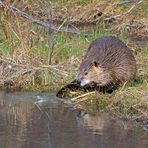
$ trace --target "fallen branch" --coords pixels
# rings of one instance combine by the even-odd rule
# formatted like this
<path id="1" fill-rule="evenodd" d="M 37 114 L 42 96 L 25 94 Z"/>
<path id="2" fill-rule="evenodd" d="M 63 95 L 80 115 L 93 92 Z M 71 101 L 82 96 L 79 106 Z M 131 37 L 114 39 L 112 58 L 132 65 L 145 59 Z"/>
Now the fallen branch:
<path id="1" fill-rule="evenodd" d="M 15 7 L 11 6 L 9 7 L 5 6 L 3 2 L 1 0 L 0 2 L 0 7 L 3 8 L 1 7 L 6 8 L 11 12 L 16 13 L 21 17 L 26 19 L 32 21 L 32 22 L 42 26 L 50 28 L 50 29 L 55 31 L 58 32 L 63 32 L 75 34 L 80 34 L 80 32 L 70 29 L 66 29 L 62 27 L 63 28 L 52 26 L 49 24 L 36 18 L 34 18 L 26 13 L 22 11 Z"/>
<path id="2" fill-rule="evenodd" d="M 55 72 L 60 75 L 66 76 L 69 74 L 67 72 L 57 67 L 60 67 L 57 65 L 41 65 L 37 67 L 33 66 L 24 65 L 22 64 L 18 64 L 14 61 L 10 59 L 0 59 L 0 63 L 4 63 L 7 64 L 10 68 L 15 67 L 21 68 L 24 69 L 41 70 L 47 70 L 47 69 L 53 72 Z"/>
<path id="3" fill-rule="evenodd" d="M 39 82 L 39 83 L 47 85 L 48 83 L 48 79 L 52 77 L 48 76 L 48 73 L 52 73 L 53 78 L 51 81 L 52 83 L 56 83 L 56 81 L 61 79 L 63 76 L 66 77 L 67 77 L 68 73 L 67 72 L 63 70 L 63 68 L 58 65 L 45 65 L 33 66 L 25 64 L 20 64 L 15 61 L 11 59 L 0 59 L 0 88 L 9 88 L 9 87 L 13 89 L 14 88 L 18 89 L 21 87 L 32 85 L 33 86 Z"/>
<path id="4" fill-rule="evenodd" d="M 113 19 L 116 19 L 122 17 L 126 15 L 136 8 L 137 6 L 138 5 L 142 3 L 143 1 L 144 0 L 140 0 L 140 1 L 131 6 L 131 8 L 126 12 L 122 14 L 114 15 L 116 16 L 111 16 L 107 18 L 103 19 L 106 21 Z"/>

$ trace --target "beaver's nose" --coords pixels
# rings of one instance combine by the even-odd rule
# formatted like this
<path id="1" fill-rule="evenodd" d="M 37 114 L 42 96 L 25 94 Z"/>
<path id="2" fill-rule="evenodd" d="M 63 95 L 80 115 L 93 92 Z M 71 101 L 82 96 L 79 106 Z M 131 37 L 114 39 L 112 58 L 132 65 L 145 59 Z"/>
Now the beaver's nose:
<path id="1" fill-rule="evenodd" d="M 81 84 L 81 80 L 78 79 L 77 82 L 78 86 L 79 85 Z"/>
<path id="2" fill-rule="evenodd" d="M 77 84 L 79 84 L 80 86 L 82 79 L 83 81 L 83 78 L 79 73 L 76 78 Z"/>

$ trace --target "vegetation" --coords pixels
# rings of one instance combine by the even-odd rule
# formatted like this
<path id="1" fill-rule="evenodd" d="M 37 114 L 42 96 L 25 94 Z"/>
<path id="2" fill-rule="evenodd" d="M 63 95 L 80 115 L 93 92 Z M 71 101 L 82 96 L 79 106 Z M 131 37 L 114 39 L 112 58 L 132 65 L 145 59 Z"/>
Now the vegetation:
<path id="1" fill-rule="evenodd" d="M 126 85 L 111 94 L 92 93 L 82 96 L 80 93 L 72 94 L 73 100 L 77 105 L 92 111 L 109 111 L 121 117 L 136 119 L 141 118 L 148 118 L 148 64 L 148 43 L 148 7 L 147 0 L 143 0 L 135 2 L 123 2 L 119 0 L 56 0 L 45 0 L 47 1 L 37 0 L 34 4 L 32 0 L 20 1 L 13 1 L 8 0 L 3 3 L 0 3 L 1 8 L 0 9 L 0 59 L 0 85 L 1 89 L 18 90 L 28 90 L 51 91 L 55 91 L 71 81 L 75 76 L 79 64 L 84 53 L 91 41 L 99 37 L 110 34 L 118 36 L 132 49 L 137 61 L 137 75 L 134 82 L 130 85 Z M 32 19 L 41 20 L 41 25 Z M 56 27 L 56 31 L 51 29 L 52 26 Z M 45 27 L 48 23 L 49 27 Z M 24 11 L 26 14 L 22 15 Z"/>

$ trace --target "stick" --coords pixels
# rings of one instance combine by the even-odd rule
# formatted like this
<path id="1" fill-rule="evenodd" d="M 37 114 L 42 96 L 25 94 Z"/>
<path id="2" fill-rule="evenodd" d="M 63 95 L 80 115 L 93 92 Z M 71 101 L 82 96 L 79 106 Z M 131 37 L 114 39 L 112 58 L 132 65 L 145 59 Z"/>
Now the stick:
<path id="1" fill-rule="evenodd" d="M 76 100 L 89 95 L 92 94 L 96 93 L 95 92 L 95 91 L 87 93 L 86 93 L 82 95 L 72 98 L 71 101 L 76 101 Z"/>
<path id="2" fill-rule="evenodd" d="M 42 26 L 50 28 L 55 31 L 58 32 L 63 32 L 75 34 L 80 34 L 80 32 L 70 29 L 60 28 L 60 29 L 54 26 L 52 26 L 49 24 L 36 18 L 34 18 L 26 13 L 22 11 L 15 7 L 11 6 L 9 7 L 8 8 L 9 11 L 14 13 L 14 12 L 18 14 L 19 16 L 31 21 L 34 23 L 35 23 Z M 6 6 L 5 6 L 3 2 L 0 0 L 0 6 L 1 8 L 4 7 L 8 7 Z"/>
<path id="3" fill-rule="evenodd" d="M 143 0 L 140 1 L 131 6 L 131 8 L 126 12 L 122 14 L 117 15 L 108 17 L 108 18 L 103 19 L 105 20 L 116 19 L 121 17 L 124 16 L 129 13 L 135 8 L 137 8 L 135 7 L 143 2 Z"/>

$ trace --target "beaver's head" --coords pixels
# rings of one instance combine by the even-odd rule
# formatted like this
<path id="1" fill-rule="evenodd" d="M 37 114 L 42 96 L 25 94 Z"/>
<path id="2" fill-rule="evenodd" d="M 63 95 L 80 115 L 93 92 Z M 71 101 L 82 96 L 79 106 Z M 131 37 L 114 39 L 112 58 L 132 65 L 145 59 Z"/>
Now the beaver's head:
<path id="1" fill-rule="evenodd" d="M 77 82 L 82 86 L 84 86 L 88 84 L 96 83 L 97 85 L 102 86 L 107 85 L 105 84 L 109 83 L 110 80 L 109 75 L 104 69 L 99 66 L 97 62 L 92 62 L 92 64 L 91 64 L 87 67 L 83 67 L 83 65 L 81 69 L 81 65 L 79 71 L 76 78 Z"/>

